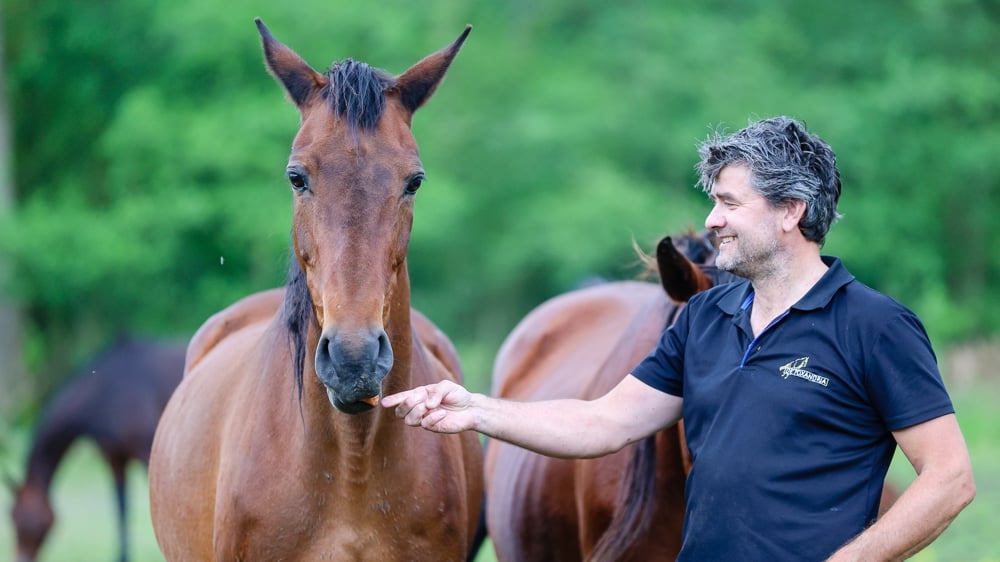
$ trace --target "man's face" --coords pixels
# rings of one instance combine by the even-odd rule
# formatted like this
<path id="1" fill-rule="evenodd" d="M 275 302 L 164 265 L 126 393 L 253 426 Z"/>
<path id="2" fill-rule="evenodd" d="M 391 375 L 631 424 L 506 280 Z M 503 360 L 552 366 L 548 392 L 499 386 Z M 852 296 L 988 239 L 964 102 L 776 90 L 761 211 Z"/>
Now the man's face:
<path id="1" fill-rule="evenodd" d="M 778 241 L 781 228 L 782 210 L 773 206 L 753 189 L 750 183 L 750 171 L 746 166 L 733 164 L 723 168 L 716 180 L 710 194 L 714 205 L 705 222 L 705 226 L 717 233 L 720 244 L 716 265 L 720 268 L 751 280 L 769 272 L 779 249 Z"/>

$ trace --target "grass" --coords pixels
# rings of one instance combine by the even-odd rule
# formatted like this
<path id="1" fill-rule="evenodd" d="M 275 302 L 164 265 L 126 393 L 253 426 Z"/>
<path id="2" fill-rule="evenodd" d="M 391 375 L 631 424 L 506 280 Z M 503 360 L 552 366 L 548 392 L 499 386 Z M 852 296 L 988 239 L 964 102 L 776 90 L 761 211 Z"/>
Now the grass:
<path id="1" fill-rule="evenodd" d="M 80 562 L 116 560 L 118 556 L 116 519 L 112 478 L 95 445 L 88 441 L 80 441 L 71 449 L 56 475 L 51 494 L 56 521 L 40 554 L 39 562 L 76 560 Z M 163 561 L 154 537 L 149 512 L 146 470 L 141 465 L 133 464 L 128 471 L 129 531 L 131 561 Z M 5 509 L 4 522 L 0 529 L 0 556 L 14 553 L 14 536 L 8 513 L 12 501 L 8 494 L 4 499 Z M 19 479 L 23 470 L 22 453 L 16 463 L 5 459 L 4 466 L 16 466 Z"/>
<path id="2" fill-rule="evenodd" d="M 912 559 L 916 562 L 1000 562 L 1000 539 L 996 536 L 1000 523 L 1000 424 L 997 419 L 998 389 L 987 388 L 965 391 L 954 396 L 960 421 L 971 451 L 978 489 L 977 498 L 934 543 Z M 78 562 L 106 562 L 117 557 L 115 520 L 111 478 L 93 445 L 85 441 L 74 446 L 55 478 L 52 494 L 57 520 L 38 562 L 50 562 L 70 560 Z M 136 465 L 129 470 L 129 481 L 131 560 L 135 562 L 159 562 L 163 560 L 156 545 L 148 510 L 147 479 L 145 469 Z M 0 467 L 21 475 L 26 434 L 2 435 L 5 446 L 1 450 Z M 2 499 L 5 515 L 0 530 L 0 559 L 13 553 L 14 544 L 13 531 L 7 515 L 11 502 L 10 494 L 5 491 Z M 890 479 L 904 486 L 912 479 L 912 468 L 898 455 L 890 471 Z M 493 562 L 495 558 L 488 544 L 481 551 L 476 562 Z"/>
<path id="3" fill-rule="evenodd" d="M 1000 424 L 998 420 L 996 404 L 1000 398 L 1000 392 L 995 388 L 985 386 L 978 389 L 970 389 L 953 395 L 957 416 L 970 451 L 977 488 L 976 498 L 939 537 L 936 541 L 912 558 L 913 562 L 1000 562 L 1000 538 L 996 535 L 1000 526 Z M 890 470 L 889 478 L 905 487 L 914 477 L 913 471 L 903 455 L 898 452 Z"/>

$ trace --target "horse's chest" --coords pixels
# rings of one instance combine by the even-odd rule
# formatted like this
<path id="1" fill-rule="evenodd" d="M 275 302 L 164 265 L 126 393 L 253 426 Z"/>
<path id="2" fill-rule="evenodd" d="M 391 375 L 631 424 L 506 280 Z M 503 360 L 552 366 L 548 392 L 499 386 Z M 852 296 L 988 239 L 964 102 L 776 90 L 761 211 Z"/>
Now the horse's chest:
<path id="1" fill-rule="evenodd" d="M 222 510 L 217 519 L 216 540 L 217 551 L 222 553 L 221 559 L 268 560 L 329 560 L 370 562 L 462 559 L 461 547 L 456 538 L 462 534 L 458 520 L 442 505 L 429 514 L 425 505 L 414 506 L 406 502 L 375 496 L 348 496 L 331 491 L 327 493 L 314 492 L 307 495 L 288 494 L 283 499 L 263 493 L 234 498 L 230 508 Z"/>

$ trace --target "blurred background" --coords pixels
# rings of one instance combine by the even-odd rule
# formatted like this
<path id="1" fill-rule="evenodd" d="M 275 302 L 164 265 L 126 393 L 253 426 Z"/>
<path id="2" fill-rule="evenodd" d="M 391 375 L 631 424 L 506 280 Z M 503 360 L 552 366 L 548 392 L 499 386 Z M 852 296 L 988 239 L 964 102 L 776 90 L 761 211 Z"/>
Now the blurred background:
<path id="1" fill-rule="evenodd" d="M 919 560 L 1000 560 L 994 529 L 1000 521 L 1000 427 L 995 416 L 1000 358 L 1000 228 L 994 218 L 1000 206 L 1000 4 L 997 0 L 940 0 L 805 2 L 522 0 L 479 2 L 436 0 L 409 2 L 157 0 L 0 0 L 2 31 L 0 118 L 0 469 L 18 480 L 42 405 L 70 375 L 123 334 L 184 342 L 211 313 L 249 293 L 283 284 L 289 257 L 290 196 L 283 170 L 299 118 L 263 65 L 254 16 L 319 70 L 348 57 L 397 73 L 457 37 L 467 22 L 475 28 L 436 95 L 413 119 L 428 179 L 417 200 L 409 260 L 414 304 L 454 338 L 471 388 L 487 392 L 492 358 L 502 339 L 531 308 L 594 277 L 629 279 L 640 271 L 632 243 L 650 252 L 660 236 L 702 226 L 709 202 L 695 185 L 696 144 L 714 130 L 735 131 L 751 120 L 785 113 L 800 119 L 835 148 L 843 181 L 842 220 L 832 228 L 824 253 L 839 255 L 856 277 L 915 310 L 926 323 L 973 454 L 980 497 Z M 94 447 L 81 442 L 57 473 L 53 493 L 58 520 L 41 560 L 107 560 L 115 556 L 111 485 Z M 159 560 L 145 504 L 145 470 L 132 467 L 132 551 L 138 560 Z M 0 528 L 0 558 L 13 550 L 13 530 L 6 518 Z M 894 465 L 892 476 L 905 485 L 913 470 Z"/>

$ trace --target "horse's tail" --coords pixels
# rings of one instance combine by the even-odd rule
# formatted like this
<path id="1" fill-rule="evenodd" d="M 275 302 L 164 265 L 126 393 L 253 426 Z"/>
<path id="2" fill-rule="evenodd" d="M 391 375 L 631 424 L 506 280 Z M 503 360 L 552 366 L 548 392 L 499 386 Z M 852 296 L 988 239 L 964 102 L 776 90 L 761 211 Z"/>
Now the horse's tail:
<path id="1" fill-rule="evenodd" d="M 470 544 L 470 548 L 465 562 L 473 562 L 476 558 L 480 549 L 485 542 L 488 536 L 488 532 L 486 524 L 486 499 L 485 494 L 482 502 L 477 525 L 475 533 Z"/>
<path id="2" fill-rule="evenodd" d="M 619 487 L 612 520 L 589 556 L 586 562 L 620 562 L 625 559 L 629 547 L 637 542 L 640 537 L 647 533 L 656 507 L 656 445 L 655 434 L 636 443 Z"/>
<path id="3" fill-rule="evenodd" d="M 482 500 L 480 507 L 479 515 L 475 532 L 470 543 L 470 547 L 467 555 L 466 562 L 473 562 L 476 558 L 480 549 L 488 537 L 488 530 L 486 520 L 487 499 L 486 486 L 483 486 Z M 485 439 L 482 444 L 483 461 L 485 461 L 489 439 Z M 456 372 L 461 373 L 460 369 Z"/>

